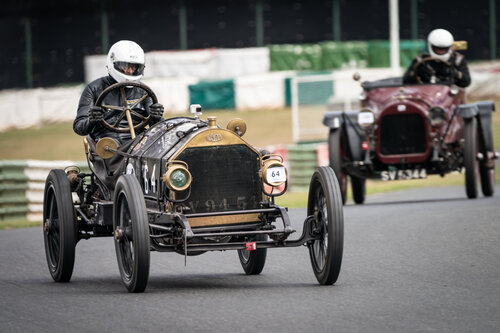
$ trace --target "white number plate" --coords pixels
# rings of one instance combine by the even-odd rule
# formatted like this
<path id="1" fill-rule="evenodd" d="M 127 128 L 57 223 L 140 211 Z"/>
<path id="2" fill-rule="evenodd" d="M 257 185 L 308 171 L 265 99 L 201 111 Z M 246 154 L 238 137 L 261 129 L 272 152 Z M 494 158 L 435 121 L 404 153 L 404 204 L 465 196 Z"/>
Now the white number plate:
<path id="1" fill-rule="evenodd" d="M 282 182 L 286 181 L 286 172 L 284 167 L 271 167 L 266 170 L 266 177 L 268 182 L 271 183 L 275 183 Z"/>
<path id="2" fill-rule="evenodd" d="M 381 180 L 383 181 L 398 180 L 419 179 L 423 179 L 427 178 L 427 174 L 425 169 L 407 169 L 401 170 L 397 169 L 395 170 L 381 171 Z"/>

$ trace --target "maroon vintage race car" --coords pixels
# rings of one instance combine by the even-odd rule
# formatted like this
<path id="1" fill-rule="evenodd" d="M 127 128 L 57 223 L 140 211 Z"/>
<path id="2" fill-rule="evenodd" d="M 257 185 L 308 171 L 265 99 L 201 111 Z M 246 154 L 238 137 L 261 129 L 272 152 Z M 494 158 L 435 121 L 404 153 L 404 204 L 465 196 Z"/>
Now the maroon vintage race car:
<path id="1" fill-rule="evenodd" d="M 449 83 L 443 82 L 436 84 L 403 84 L 401 76 L 381 80 L 362 83 L 361 104 L 360 110 L 344 111 L 329 111 L 324 114 L 323 124 L 329 127 L 329 149 L 330 165 L 334 170 L 338 178 L 344 203 L 346 199 L 348 175 L 351 181 L 354 202 L 360 204 L 364 202 L 366 190 L 366 178 L 372 178 L 387 181 L 402 179 L 421 179 L 433 174 L 444 175 L 454 171 L 465 172 L 465 187 L 468 198 L 476 198 L 478 194 L 477 185 L 478 174 L 484 196 L 492 196 L 494 192 L 495 172 L 495 160 L 499 154 L 494 152 L 491 117 L 494 106 L 493 101 L 482 101 L 466 105 L 465 90 Z M 359 75 L 355 74 L 354 79 L 359 81 Z"/>

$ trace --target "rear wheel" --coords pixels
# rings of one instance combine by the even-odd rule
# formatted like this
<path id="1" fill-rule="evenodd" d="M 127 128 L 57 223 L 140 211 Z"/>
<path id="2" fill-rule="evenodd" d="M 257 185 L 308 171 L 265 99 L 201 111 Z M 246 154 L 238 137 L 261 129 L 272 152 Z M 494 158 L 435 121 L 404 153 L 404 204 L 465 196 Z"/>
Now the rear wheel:
<path id="1" fill-rule="evenodd" d="M 238 254 L 240 261 L 241 265 L 243 269 L 247 275 L 257 275 L 261 273 L 265 265 L 267 253 L 267 248 L 258 248 L 253 251 L 242 250 L 238 250 Z M 255 241 L 267 241 L 267 236 L 265 235 L 257 235 Z"/>
<path id="2" fill-rule="evenodd" d="M 353 199 L 356 204 L 363 204 L 365 200 L 366 192 L 366 179 L 362 178 L 359 178 L 355 176 L 351 176 L 351 184 L 353 195 Z"/>
<path id="3" fill-rule="evenodd" d="M 329 136 L 329 154 L 330 166 L 334 171 L 337 178 L 340 189 L 342 204 L 345 204 L 346 200 L 347 190 L 347 176 L 342 170 L 342 159 L 345 155 L 345 152 L 342 140 L 342 129 L 340 128 L 336 130 L 331 130 Z"/>
<path id="4" fill-rule="evenodd" d="M 134 175 L 122 175 L 119 179 L 115 188 L 114 203 L 113 224 L 115 232 L 114 240 L 119 269 L 122 280 L 125 286 L 129 292 L 143 292 L 147 285 L 149 276 L 150 258 L 150 243 L 148 217 L 144 199 L 140 185 Z"/>
<path id="5" fill-rule="evenodd" d="M 46 180 L 44 193 L 43 214 L 43 231 L 46 257 L 49 270 L 52 277 L 56 282 L 68 282 L 71 278 L 74 265 L 76 240 L 76 234 L 75 219 L 70 186 L 66 173 L 62 170 L 51 170 Z"/>
<path id="6" fill-rule="evenodd" d="M 340 189 L 335 175 L 332 169 L 328 167 L 320 167 L 315 172 L 312 177 L 309 190 L 308 203 L 308 216 L 314 216 L 315 218 L 313 229 L 313 233 L 317 233 L 317 239 L 308 244 L 311 262 L 314 273 L 318 281 L 322 285 L 330 285 L 336 282 L 340 273 L 343 251 L 343 210 Z"/>
<path id="7" fill-rule="evenodd" d="M 477 153 L 477 122 L 476 118 L 465 119 L 464 136 L 464 154 L 465 176 L 465 185 L 466 189 L 467 197 L 471 199 L 477 198 L 477 159 L 476 161 Z"/>

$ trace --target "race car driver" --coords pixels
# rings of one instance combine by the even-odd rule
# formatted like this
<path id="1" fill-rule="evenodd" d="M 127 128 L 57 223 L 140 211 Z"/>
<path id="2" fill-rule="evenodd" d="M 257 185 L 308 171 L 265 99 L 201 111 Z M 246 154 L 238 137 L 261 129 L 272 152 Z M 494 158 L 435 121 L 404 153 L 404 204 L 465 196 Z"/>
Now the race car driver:
<path id="1" fill-rule="evenodd" d="M 452 35 L 449 31 L 442 29 L 434 29 L 428 36 L 427 41 L 429 53 L 425 53 L 415 58 L 403 76 L 403 83 L 420 83 L 417 78 L 420 78 L 421 83 L 429 83 L 450 82 L 455 84 L 460 87 L 467 87 L 471 81 L 469 72 L 465 57 L 461 54 L 452 50 L 452 46 L 454 39 Z M 429 58 L 436 59 L 431 61 Z"/>
<path id="2" fill-rule="evenodd" d="M 107 56 L 107 68 L 109 75 L 97 79 L 87 85 L 80 98 L 76 117 L 73 124 L 73 128 L 76 133 L 83 136 L 88 135 L 96 142 L 103 137 L 111 137 L 116 141 L 119 146 L 131 139 L 130 133 L 117 133 L 110 130 L 101 123 L 103 118 L 110 124 L 115 124 L 121 113 L 111 110 L 105 110 L 101 107 L 95 105 L 100 94 L 108 87 L 118 82 L 140 82 L 143 75 L 145 64 L 145 58 L 143 49 L 136 42 L 125 40 L 121 40 L 114 44 L 110 49 Z M 150 116 L 149 125 L 153 125 L 162 119 L 164 108 L 160 103 L 152 104 L 150 97 L 139 104 L 134 111 L 144 116 Z M 123 106 L 120 89 L 117 89 L 110 92 L 105 99 L 105 105 Z M 126 87 L 126 98 L 130 101 L 144 96 L 145 91 L 136 87 Z M 123 117 L 119 124 L 120 127 L 128 127 L 127 118 Z M 135 126 L 141 121 L 136 117 L 131 117 Z M 141 133 L 142 129 L 137 129 L 136 133 Z"/>

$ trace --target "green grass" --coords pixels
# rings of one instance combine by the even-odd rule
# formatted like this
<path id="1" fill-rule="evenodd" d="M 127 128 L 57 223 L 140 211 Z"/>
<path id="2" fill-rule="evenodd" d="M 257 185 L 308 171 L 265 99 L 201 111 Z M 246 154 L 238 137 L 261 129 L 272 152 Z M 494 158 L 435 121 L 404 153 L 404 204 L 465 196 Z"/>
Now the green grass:
<path id="1" fill-rule="evenodd" d="M 27 159 L 46 160 L 63 160 L 80 161 L 85 160 L 82 137 L 73 132 L 72 123 L 67 123 L 47 124 L 42 127 L 8 131 L 0 133 L 0 160 L 23 160 Z M 243 138 L 252 145 L 259 147 L 264 147 L 270 145 L 292 143 L 291 124 L 291 113 L 289 108 L 280 110 L 258 110 L 243 112 L 221 110 L 205 111 L 202 117 L 211 116 L 217 116 L 217 123 L 224 129 L 232 118 L 242 118 L 247 123 L 247 131 Z M 170 114 L 165 117 L 179 116 L 179 114 Z M 189 116 L 187 113 L 182 116 Z"/>
<path id="2" fill-rule="evenodd" d="M 13 219 L 11 220 L 0 221 L 0 230 L 5 230 L 21 228 L 34 227 L 41 227 L 43 222 L 39 221 L 29 221 L 26 219 Z"/>

